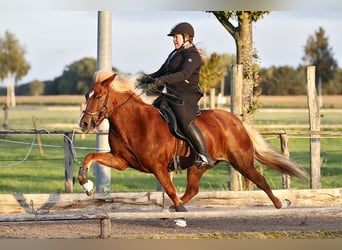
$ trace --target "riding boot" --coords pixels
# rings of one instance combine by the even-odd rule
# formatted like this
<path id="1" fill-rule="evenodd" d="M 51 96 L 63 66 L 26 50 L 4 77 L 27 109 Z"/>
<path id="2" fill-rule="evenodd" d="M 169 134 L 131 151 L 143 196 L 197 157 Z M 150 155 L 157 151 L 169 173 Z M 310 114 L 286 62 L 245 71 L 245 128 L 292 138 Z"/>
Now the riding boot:
<path id="1" fill-rule="evenodd" d="M 197 152 L 199 155 L 201 162 L 196 166 L 200 169 L 206 166 L 206 167 L 210 168 L 214 167 L 214 163 L 211 158 L 208 152 L 205 140 L 201 131 L 195 124 L 192 120 L 188 126 L 185 132 L 185 134 L 190 141 L 194 148 Z"/>

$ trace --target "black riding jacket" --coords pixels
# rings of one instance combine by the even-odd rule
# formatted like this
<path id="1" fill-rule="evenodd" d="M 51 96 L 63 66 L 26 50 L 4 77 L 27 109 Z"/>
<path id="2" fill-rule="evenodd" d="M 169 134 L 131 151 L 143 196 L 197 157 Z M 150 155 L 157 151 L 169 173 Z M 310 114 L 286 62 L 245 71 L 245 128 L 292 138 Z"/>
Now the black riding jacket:
<path id="1" fill-rule="evenodd" d="M 194 45 L 190 44 L 190 46 L 184 46 L 177 50 L 172 51 L 160 69 L 154 73 L 149 75 L 153 78 L 158 78 L 166 83 L 167 93 L 179 97 L 182 101 L 182 103 L 167 102 L 173 111 L 179 124 L 183 130 L 187 127 L 190 122 L 194 120 L 199 109 L 198 106 L 198 102 L 203 95 L 201 90 L 198 85 L 199 83 L 199 75 L 202 62 L 201 57 L 197 49 Z M 159 101 L 161 101 L 162 97 L 160 97 L 154 102 L 155 106 L 159 106 Z"/>
<path id="2" fill-rule="evenodd" d="M 184 46 L 177 50 L 178 49 L 173 50 L 158 71 L 149 75 L 153 78 L 158 78 L 166 83 L 167 89 L 170 90 L 170 93 L 175 94 L 180 97 L 191 98 L 192 94 L 196 93 L 196 95 L 201 93 L 198 87 L 199 81 L 199 74 L 202 61 L 201 57 L 196 47 L 192 44 L 189 46 Z"/>

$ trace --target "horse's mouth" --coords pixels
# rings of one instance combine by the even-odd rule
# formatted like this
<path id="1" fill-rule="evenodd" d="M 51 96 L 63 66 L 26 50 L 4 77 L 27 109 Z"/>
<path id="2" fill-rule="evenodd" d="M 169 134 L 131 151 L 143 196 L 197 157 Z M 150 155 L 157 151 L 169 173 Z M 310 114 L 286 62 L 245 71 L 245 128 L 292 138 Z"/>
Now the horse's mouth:
<path id="1" fill-rule="evenodd" d="M 79 125 L 82 132 L 87 133 L 88 133 L 93 130 L 94 130 L 95 127 L 88 123 L 84 121 L 81 121 L 83 122 Z"/>

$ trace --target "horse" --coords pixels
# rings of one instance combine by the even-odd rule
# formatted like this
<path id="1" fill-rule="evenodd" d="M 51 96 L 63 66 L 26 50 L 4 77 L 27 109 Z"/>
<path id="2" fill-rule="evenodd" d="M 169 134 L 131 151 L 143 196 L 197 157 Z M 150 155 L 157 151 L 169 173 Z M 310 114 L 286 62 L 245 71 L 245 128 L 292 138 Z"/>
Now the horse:
<path id="1" fill-rule="evenodd" d="M 134 89 L 134 82 L 129 80 L 127 76 L 117 74 L 110 71 L 101 70 L 94 73 L 94 80 L 86 95 L 86 103 L 79 120 L 80 129 L 85 133 L 96 129 L 104 119 L 108 119 L 109 123 L 108 137 L 110 152 L 93 152 L 85 156 L 83 163 L 79 170 L 78 179 L 87 195 L 93 195 L 94 183 L 88 179 L 87 175 L 90 165 L 95 162 L 122 171 L 130 167 L 146 173 L 152 173 L 159 182 L 173 203 L 173 207 L 177 213 L 187 211 L 184 205 L 192 199 L 199 191 L 200 178 L 208 169 L 207 167 L 199 168 L 194 165 L 187 168 L 187 181 L 185 193 L 179 198 L 168 171 L 168 166 L 176 153 L 185 150 L 186 145 L 171 133 L 167 124 L 156 107 L 143 101 L 141 97 Z M 201 110 L 201 114 L 194 121 L 203 133 L 210 154 L 215 164 L 221 161 L 228 162 L 235 169 L 265 192 L 276 209 L 289 206 L 290 202 L 286 199 L 282 200 L 275 196 L 264 178 L 256 169 L 254 165 L 255 160 L 266 166 L 285 174 L 307 180 L 307 172 L 292 160 L 273 149 L 269 145 L 253 127 L 243 123 L 240 118 L 230 112 L 219 109 L 210 109 L 208 110 Z"/>

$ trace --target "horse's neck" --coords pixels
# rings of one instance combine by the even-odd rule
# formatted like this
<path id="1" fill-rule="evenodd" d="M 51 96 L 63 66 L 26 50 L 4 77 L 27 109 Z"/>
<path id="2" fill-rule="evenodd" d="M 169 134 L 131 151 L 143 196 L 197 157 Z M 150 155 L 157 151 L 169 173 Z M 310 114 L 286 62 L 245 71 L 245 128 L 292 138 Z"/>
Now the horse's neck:
<path id="1" fill-rule="evenodd" d="M 126 127 L 138 127 L 148 125 L 150 121 L 145 118 L 146 114 L 150 114 L 152 112 L 158 112 L 153 106 L 145 103 L 142 100 L 135 96 L 131 96 L 127 95 L 122 97 L 117 100 L 117 106 L 113 109 L 114 111 L 110 114 L 108 118 L 111 124 L 117 129 L 123 129 Z"/>

